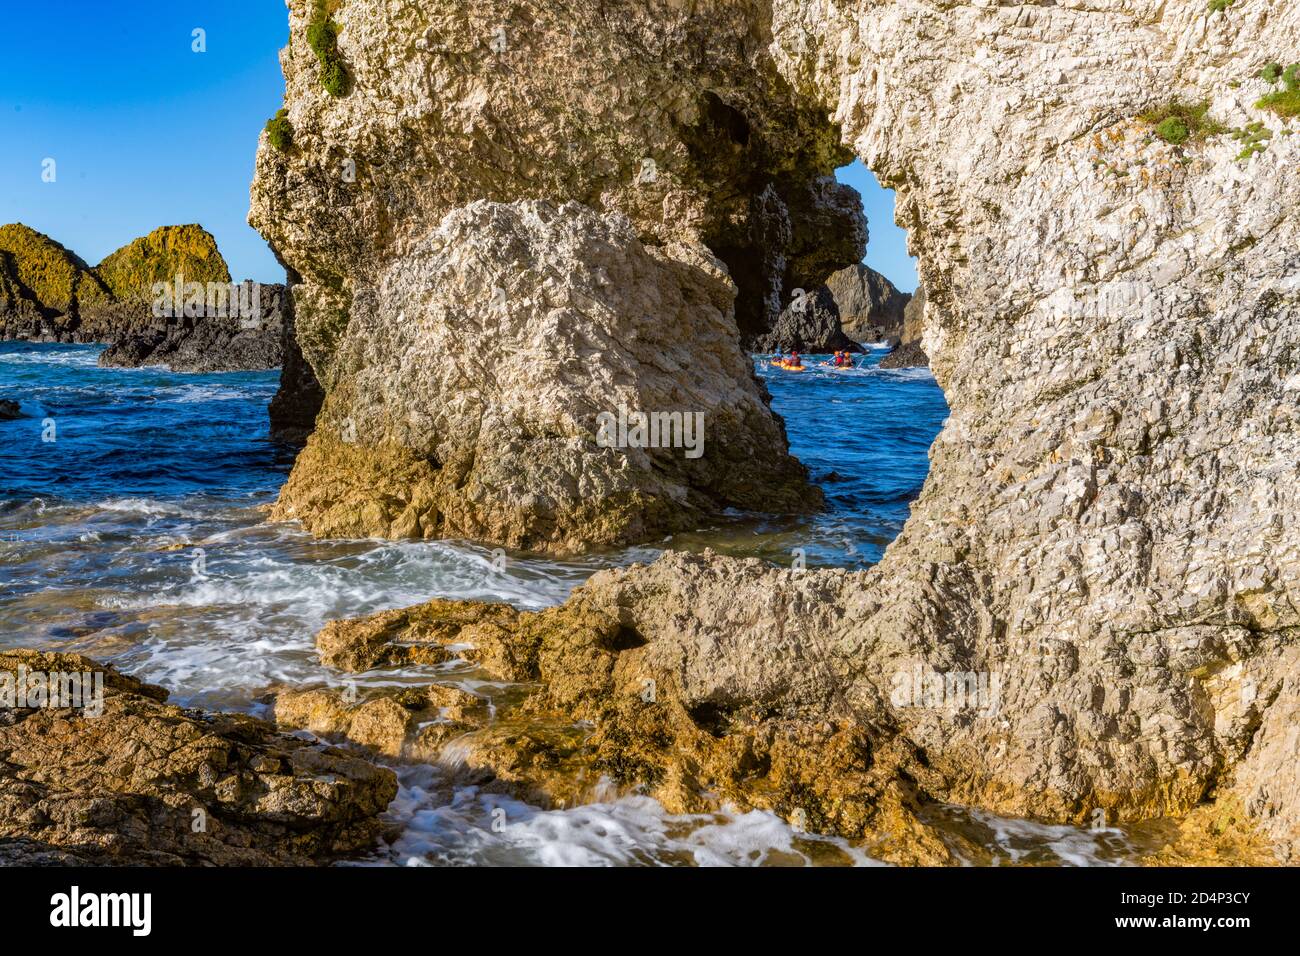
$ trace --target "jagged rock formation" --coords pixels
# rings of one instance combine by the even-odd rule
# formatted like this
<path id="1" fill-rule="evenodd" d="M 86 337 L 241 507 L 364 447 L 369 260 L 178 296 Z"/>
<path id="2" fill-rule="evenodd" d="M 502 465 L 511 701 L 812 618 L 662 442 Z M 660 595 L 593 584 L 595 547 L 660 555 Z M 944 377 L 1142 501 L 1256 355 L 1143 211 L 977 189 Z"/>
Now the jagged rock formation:
<path id="1" fill-rule="evenodd" d="M 736 319 L 743 334 L 763 332 L 780 311 L 782 289 L 813 288 L 835 269 L 862 258 L 866 229 L 856 191 L 833 182 L 831 172 L 851 159 L 822 110 L 774 69 L 769 14 L 749 4 L 648 4 L 623 0 L 600 8 L 536 0 L 471 9 L 449 3 L 409 5 L 396 11 L 358 0 L 333 5 L 340 53 L 352 83 L 348 95 L 334 98 L 322 85 L 321 66 L 305 35 L 314 4 L 298 0 L 290 5 L 290 43 L 282 55 L 292 145 L 282 151 L 263 138 L 249 220 L 304 280 L 296 293 L 303 350 L 328 390 L 333 353 L 357 296 L 452 208 L 481 198 L 502 202 L 536 198 L 578 201 L 597 209 L 623 212 L 649 242 L 703 241 L 728 265 L 739 288 Z"/>
<path id="2" fill-rule="evenodd" d="M 925 323 L 926 301 L 923 287 L 919 287 L 917 292 L 908 302 L 904 312 L 904 319 L 897 342 L 889 354 L 882 358 L 879 368 L 903 368 L 928 366 L 929 360 L 922 346 Z"/>
<path id="3" fill-rule="evenodd" d="M 0 226 L 0 330 L 5 338 L 46 338 L 50 340 L 74 340 L 83 312 L 89 320 L 98 316 L 112 305 L 113 297 L 103 282 L 83 260 L 50 238 L 20 223 Z"/>
<path id="4" fill-rule="evenodd" d="M 912 299 L 911 295 L 899 291 L 889 279 L 864 264 L 859 263 L 834 272 L 825 283 L 838 308 L 844 333 L 858 342 L 877 342 L 903 339 L 904 314 Z"/>
<path id="5" fill-rule="evenodd" d="M 831 353 L 838 351 L 863 352 L 863 347 L 846 335 L 841 327 L 841 317 L 835 299 L 825 286 L 798 297 L 787 306 L 769 332 L 750 341 L 747 346 L 750 351 L 764 353 L 799 351 L 805 353 Z"/>
<path id="6" fill-rule="evenodd" d="M 1270 88 L 1258 71 L 1300 48 L 1300 6 L 1263 0 L 1211 11 L 1201 4 L 1003 6 L 923 0 L 827 5 L 788 0 L 690 6 L 615 3 L 603 17 L 539 10 L 528 27 L 504 4 L 397 13 L 356 0 L 339 5 L 340 47 L 355 69 L 356 88 L 347 100 L 325 101 L 297 28 L 285 60 L 297 154 L 260 153 L 253 217 L 304 275 L 313 309 L 303 347 L 332 390 L 338 343 L 380 281 L 448 207 L 485 197 L 560 196 L 624 210 L 646 238 L 719 242 L 755 226 L 722 228 L 719 213 L 752 208 L 738 172 L 773 169 L 741 142 L 795 143 L 783 132 L 809 122 L 825 155 L 838 152 L 820 118 L 833 115 L 845 143 L 895 192 L 930 302 L 922 341 L 952 412 L 932 452 L 932 473 L 905 529 L 878 567 L 861 574 L 810 570 L 797 580 L 720 557 L 687 566 L 675 558 L 606 579 L 622 625 L 643 635 L 653 679 L 683 680 L 696 728 L 744 751 L 751 736 L 717 713 L 805 714 L 829 707 L 870 744 L 852 750 L 857 765 L 895 773 L 879 748 L 920 754 L 929 774 L 892 764 L 931 797 L 1060 820 L 1129 819 L 1202 812 L 1207 801 L 1239 806 L 1288 860 L 1300 844 L 1300 793 L 1293 728 L 1300 656 L 1300 441 L 1297 437 L 1300 147 L 1276 115 L 1256 105 Z M 1261 152 L 1212 132 L 1171 145 L 1150 121 L 1172 97 L 1208 103 L 1210 116 L 1228 128 L 1259 123 L 1273 135 Z M 895 691 L 938 675 L 1000 677 L 995 713 Z M 701 129 L 710 95 L 726 107 L 730 158 L 700 164 L 673 129 Z M 662 158 L 662 192 L 639 192 L 637 153 Z M 653 745 L 657 717 L 612 746 L 632 757 Z M 823 799 L 825 826 L 853 833 L 854 815 Z M 854 783 L 865 814 L 880 803 L 881 781 Z M 504 60 L 487 45 L 500 22 L 519 56 Z M 790 654 L 761 650 L 798 627 Z M 364 171 L 352 184 L 335 174 L 349 157 Z M 773 725 L 774 739 L 798 745 L 802 732 Z M 691 28 L 708 22 L 709 43 Z"/>
<path id="7" fill-rule="evenodd" d="M 156 319 L 148 329 L 130 333 L 119 339 L 101 353 L 98 361 L 101 366 L 122 367 L 165 365 L 176 372 L 208 372 L 262 370 L 281 367 L 286 333 L 282 316 L 285 285 L 260 285 L 246 281 L 242 298 L 257 305 L 247 317 L 179 318 Z"/>
<path id="8" fill-rule="evenodd" d="M 302 865 L 365 852 L 380 832 L 378 816 L 397 793 L 394 774 L 343 752 L 279 734 L 267 723 L 242 715 L 201 713 L 166 704 L 167 692 L 77 655 L 0 650 L 0 677 L 13 695 L 18 675 L 102 673 L 103 711 L 97 714 L 78 707 L 46 707 L 47 697 L 29 699 L 30 706 L 7 706 L 0 718 L 0 845 L 8 862 L 32 865 L 65 854 L 74 862 L 122 865 Z"/>
<path id="9" fill-rule="evenodd" d="M 310 365 L 305 359 L 297 339 L 295 319 L 293 286 L 301 280 L 291 269 L 287 269 L 287 284 L 281 299 L 281 374 L 279 387 L 268 408 L 272 439 L 300 445 L 306 441 L 312 430 L 324 399 L 324 393 Z"/>
<path id="10" fill-rule="evenodd" d="M 328 536 L 475 537 L 527 549 L 561 551 L 631 542 L 696 525 L 701 516 L 732 506 L 799 512 L 820 503 L 801 466 L 788 455 L 786 436 L 738 343 L 730 312 L 732 290 L 720 263 L 698 245 L 643 246 L 622 217 L 603 217 L 578 204 L 478 202 L 449 213 L 439 227 L 395 264 L 355 311 L 333 359 L 333 379 L 314 432 L 282 492 L 276 516 L 300 519 L 310 531 Z M 676 416 L 640 442 L 631 435 L 637 414 Z"/>
<path id="11" fill-rule="evenodd" d="M 153 313 L 155 282 L 174 283 L 179 275 L 185 282 L 231 284 L 229 272 L 212 236 L 198 225 L 164 226 L 114 252 L 94 269 L 56 241 L 20 223 L 0 227 L 0 338 L 53 342 L 110 343 L 136 332 L 149 335 L 159 323 Z"/>
<path id="12" fill-rule="evenodd" d="M 734 323 L 742 334 L 764 331 L 779 313 L 785 289 L 815 287 L 835 268 L 861 258 L 866 231 L 857 194 L 829 176 L 847 158 L 821 108 L 803 109 L 798 92 L 773 69 L 764 21 L 747 9 L 649 10 L 624 2 L 602 11 L 538 2 L 479 12 L 441 3 L 392 11 L 359 2 L 338 4 L 339 48 L 352 82 L 346 97 L 328 95 L 304 35 L 308 5 L 292 5 L 290 45 L 283 54 L 291 145 L 282 149 L 263 139 L 249 218 L 304 281 L 294 291 L 299 342 L 327 393 L 347 393 L 324 407 L 319 446 L 345 444 L 333 429 L 350 417 L 352 369 L 338 367 L 351 322 L 399 324 L 400 310 L 385 310 L 381 287 L 391 273 L 449 212 L 477 200 L 567 199 L 627 217 L 649 244 L 704 244 L 728 266 L 735 285 Z M 365 396 L 394 455 L 381 469 L 402 477 L 379 482 L 391 504 L 341 517 L 337 494 L 293 494 L 323 473 L 310 448 L 287 492 L 291 511 L 318 533 L 434 534 L 460 532 L 505 543 L 527 540 L 539 546 L 598 544 L 656 535 L 695 514 L 702 500 L 669 509 L 656 483 L 637 490 L 633 499 L 591 498 L 574 486 L 562 498 L 586 498 L 585 515 L 613 514 L 548 531 L 557 503 L 525 493 L 519 477 L 534 466 L 515 456 L 532 447 L 530 434 L 507 432 L 480 448 L 476 461 L 498 487 L 478 483 L 519 517 L 495 518 L 457 507 L 452 521 L 412 521 L 426 506 L 395 522 L 392 506 L 409 507 L 418 486 L 432 487 L 443 460 L 425 458 L 424 423 L 401 421 L 409 410 L 396 390 L 385 391 L 385 404 Z M 754 449 L 760 469 L 780 464 L 787 450 L 766 421 L 735 444 L 735 455 Z M 769 496 L 747 478 L 742 492 L 734 474 L 722 479 L 737 491 L 724 499 L 743 508 L 802 506 L 782 486 Z M 373 469 L 336 453 L 330 468 L 357 467 L 352 485 L 376 487 Z M 420 366 L 437 366 L 435 355 L 403 358 L 408 382 Z M 686 394 L 693 378 L 688 357 L 672 374 Z M 482 389 L 495 390 L 493 361 L 475 373 Z M 691 329 L 666 328 L 668 341 L 690 341 Z M 435 480 L 450 488 L 461 479 L 454 469 Z M 587 468 L 573 460 L 566 483 Z M 642 317 L 628 314 L 617 321 L 630 327 Z M 527 409 L 507 409 L 509 422 Z M 591 387 L 602 379 L 596 362 Z"/>

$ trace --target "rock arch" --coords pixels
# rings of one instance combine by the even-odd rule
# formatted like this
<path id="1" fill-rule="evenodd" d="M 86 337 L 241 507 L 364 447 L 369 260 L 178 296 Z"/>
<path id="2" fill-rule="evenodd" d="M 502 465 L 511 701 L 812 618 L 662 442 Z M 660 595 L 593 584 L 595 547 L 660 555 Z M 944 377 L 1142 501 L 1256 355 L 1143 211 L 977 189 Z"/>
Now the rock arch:
<path id="1" fill-rule="evenodd" d="M 408 5 L 395 14 L 360 0 L 339 4 L 340 46 L 357 83 L 338 101 L 321 90 L 295 1 L 293 38 L 284 58 L 295 147 L 286 155 L 262 143 L 251 219 L 305 280 L 298 301 L 305 350 L 334 401 L 343 402 L 375 352 L 357 324 L 357 308 L 388 322 L 377 288 L 446 213 L 476 201 L 570 200 L 626 218 L 648 252 L 708 273 L 703 245 L 734 235 L 733 261 L 750 249 L 768 277 L 794 241 L 754 212 L 772 181 L 812 184 L 850 149 L 895 190 L 939 321 L 927 324 L 925 347 L 953 411 L 932 452 L 932 474 L 905 530 L 872 572 L 791 574 L 722 559 L 667 558 L 654 568 L 598 577 L 570 603 L 613 616 L 647 640 L 619 656 L 626 680 L 651 673 L 673 688 L 682 713 L 730 713 L 758 701 L 777 739 L 825 713 L 866 734 L 866 755 L 901 746 L 924 757 L 907 772 L 923 796 L 1060 819 L 1182 816 L 1213 798 L 1237 808 L 1288 856 L 1300 827 L 1295 736 L 1300 522 L 1297 338 L 1299 148 L 1279 117 L 1255 105 L 1268 89 L 1258 70 L 1300 49 L 1300 9 L 1279 0 L 1251 0 L 1214 13 L 1199 4 L 1083 0 L 1066 5 L 932 2 L 613 2 L 590 6 L 526 3 Z M 899 674 L 1000 674 L 997 713 L 897 705 L 890 697 Z M 1156 137 L 1150 115 L 1177 100 L 1207 103 L 1216 126 L 1176 146 Z M 1246 157 L 1227 131 L 1256 122 L 1273 133 L 1265 151 Z M 828 801 L 819 822 L 845 833 L 863 829 L 842 802 Z M 702 162 L 685 132 L 718 126 L 716 162 Z M 666 592 L 695 612 L 688 620 L 655 604 Z M 723 606 L 740 593 L 758 613 L 739 618 Z M 357 181 L 339 182 L 333 170 L 354 159 Z M 797 671 L 799 659 L 817 661 L 817 681 Z M 653 159 L 654 190 L 636 176 Z M 608 712 L 635 736 L 636 718 Z M 487 44 L 505 24 L 506 50 Z"/>

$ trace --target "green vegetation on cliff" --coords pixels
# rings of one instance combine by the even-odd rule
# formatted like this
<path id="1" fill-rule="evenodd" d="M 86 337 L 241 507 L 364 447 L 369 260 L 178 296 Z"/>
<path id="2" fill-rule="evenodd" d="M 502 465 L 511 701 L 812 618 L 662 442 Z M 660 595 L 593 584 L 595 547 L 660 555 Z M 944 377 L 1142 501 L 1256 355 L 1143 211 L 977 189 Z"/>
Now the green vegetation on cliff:
<path id="1" fill-rule="evenodd" d="M 293 135 L 293 127 L 288 117 L 288 112 L 286 108 L 282 108 L 264 125 L 269 141 L 273 147 L 282 152 L 287 152 L 292 145 Z"/>
<path id="2" fill-rule="evenodd" d="M 1140 120 L 1153 126 L 1155 135 L 1171 145 L 1180 145 L 1189 141 L 1197 141 L 1225 132 L 1225 127 L 1208 116 L 1210 104 L 1206 102 L 1192 104 L 1174 100 L 1138 115 Z"/>
<path id="3" fill-rule="evenodd" d="M 45 308 L 60 312 L 70 312 L 74 302 L 82 305 L 111 301 L 111 295 L 100 279 L 83 260 L 57 242 L 21 223 L 0 226 L 0 251 L 12 256 L 12 270 L 17 281 Z"/>
<path id="4" fill-rule="evenodd" d="M 1268 110 L 1285 119 L 1290 119 L 1300 115 L 1300 63 L 1295 63 L 1283 70 L 1279 64 L 1271 63 L 1261 72 L 1261 76 L 1269 82 L 1275 84 L 1280 80 L 1284 88 L 1267 94 L 1256 103 L 1257 108 Z"/>
<path id="5" fill-rule="evenodd" d="M 346 66 L 338 49 L 337 40 L 341 27 L 332 19 L 333 5 L 326 0 L 317 0 L 307 32 L 308 44 L 316 55 L 320 65 L 322 87 L 333 96 L 342 97 L 348 92 L 350 81 Z"/>
<path id="6" fill-rule="evenodd" d="M 96 272 L 116 298 L 122 301 L 152 299 L 152 285 L 161 282 L 172 283 L 179 274 L 188 282 L 214 282 L 226 284 L 231 282 L 229 270 L 213 236 L 198 224 L 161 227 L 115 251 L 97 267 Z"/>

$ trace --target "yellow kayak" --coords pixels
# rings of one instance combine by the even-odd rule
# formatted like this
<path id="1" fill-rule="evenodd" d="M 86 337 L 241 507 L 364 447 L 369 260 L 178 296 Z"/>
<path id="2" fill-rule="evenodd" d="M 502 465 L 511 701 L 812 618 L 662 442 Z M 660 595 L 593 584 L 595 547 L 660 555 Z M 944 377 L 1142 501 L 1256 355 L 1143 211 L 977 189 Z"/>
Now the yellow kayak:
<path id="1" fill-rule="evenodd" d="M 793 372 L 802 372 L 806 370 L 806 367 L 801 365 L 797 366 L 779 362 L 769 362 L 769 366 L 786 371 Z"/>

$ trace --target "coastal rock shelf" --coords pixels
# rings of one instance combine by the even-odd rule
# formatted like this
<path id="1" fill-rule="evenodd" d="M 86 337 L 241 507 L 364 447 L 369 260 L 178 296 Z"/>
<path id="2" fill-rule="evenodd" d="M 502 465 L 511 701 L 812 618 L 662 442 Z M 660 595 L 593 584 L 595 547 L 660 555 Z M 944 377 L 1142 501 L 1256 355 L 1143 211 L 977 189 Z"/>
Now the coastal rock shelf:
<path id="1" fill-rule="evenodd" d="M 804 811 L 829 830 L 854 835 L 893 815 L 912 786 L 934 799 L 1066 822 L 1115 822 L 1215 812 L 1248 819 L 1281 860 L 1294 860 L 1300 838 L 1300 790 L 1294 738 L 1300 646 L 1300 414 L 1297 409 L 1300 147 L 1281 116 L 1258 105 L 1272 89 L 1261 68 L 1300 51 L 1300 7 L 1284 0 L 1254 0 L 1219 10 L 1147 0 L 1091 7 L 892 2 L 605 3 L 600 13 L 534 3 L 385 5 L 345 0 L 333 12 L 353 86 L 342 98 L 325 92 L 306 39 L 305 4 L 295 4 L 285 66 L 292 146 L 260 146 L 251 218 L 303 280 L 298 319 L 303 350 L 328 393 L 318 454 L 302 457 L 281 506 L 324 533 L 431 534 L 415 496 L 436 509 L 463 475 L 529 476 L 528 423 L 511 400 L 491 441 L 473 444 L 473 467 L 436 456 L 427 422 L 447 407 L 409 404 L 408 395 L 442 396 L 448 362 L 479 384 L 496 381 L 444 347 L 440 322 L 479 342 L 493 270 L 518 259 L 498 252 L 459 273 L 460 313 L 416 277 L 454 225 L 490 243 L 513 234 L 476 202 L 575 201 L 568 249 L 595 250 L 615 213 L 631 224 L 600 262 L 638 263 L 633 284 L 657 281 L 666 304 L 690 290 L 709 306 L 702 326 L 646 318 L 620 291 L 584 279 L 586 250 L 545 282 L 525 283 L 507 318 L 517 328 L 543 329 L 542 293 L 596 295 L 604 340 L 580 365 L 536 366 L 529 402 L 568 409 L 614 391 L 624 352 L 656 327 L 693 356 L 654 370 L 655 382 L 743 394 L 746 424 L 710 442 L 710 453 L 747 455 L 768 426 L 716 343 L 733 297 L 736 332 L 758 334 L 794 288 L 812 288 L 855 257 L 852 205 L 818 179 L 855 154 L 895 193 L 927 297 L 922 347 L 952 407 L 910 522 L 877 567 L 862 574 L 811 570 L 798 577 L 723 557 L 677 558 L 607 576 L 567 607 L 577 614 L 596 596 L 645 641 L 638 674 L 682 690 L 646 717 L 611 717 L 630 777 L 657 766 L 637 758 L 677 726 L 676 699 L 701 733 L 745 743 L 744 715 L 777 722 L 775 740 L 805 740 L 778 722 L 826 716 L 831 740 L 858 741 L 820 770 L 829 795 Z M 485 514 L 432 529 L 523 543 L 581 538 L 547 524 L 520 484 L 498 526 Z M 900 673 L 997 679 L 997 707 L 947 706 L 897 693 Z M 627 696 L 616 675 L 588 684 L 586 664 L 559 657 L 543 676 L 552 697 L 586 686 L 604 714 Z M 1156 135 L 1174 100 L 1204 104 L 1214 124 L 1187 138 Z M 599 541 L 637 527 L 596 496 L 597 512 L 556 527 L 593 526 Z M 336 444 L 339 424 L 357 408 L 387 452 Z M 336 517 L 335 502 L 354 499 L 359 474 L 385 497 Z M 1254 123 L 1271 133 L 1267 146 L 1244 151 L 1227 131 Z M 833 222 L 833 255 L 809 255 L 810 224 Z M 558 464 L 543 489 L 587 475 L 587 460 Z M 774 438 L 759 465 L 789 475 Z M 634 495 L 655 473 L 645 468 L 626 487 Z M 313 498 L 336 475 L 348 488 Z M 788 649 L 779 639 L 797 624 L 804 632 Z M 746 496 L 775 488 L 745 481 Z"/>
<path id="2" fill-rule="evenodd" d="M 368 852 L 382 828 L 378 816 L 398 793 L 395 774 L 342 751 L 282 735 L 267 723 L 239 714 L 207 714 L 166 704 L 167 692 L 78 655 L 0 650 L 0 678 L 12 693 L 22 678 L 24 700 L 15 699 L 0 722 L 0 858 L 9 864 L 29 865 L 57 860 L 69 863 L 127 865 L 305 865 Z M 100 691 L 83 693 L 76 707 L 53 707 L 48 696 L 25 698 L 34 676 L 96 675 Z"/>

